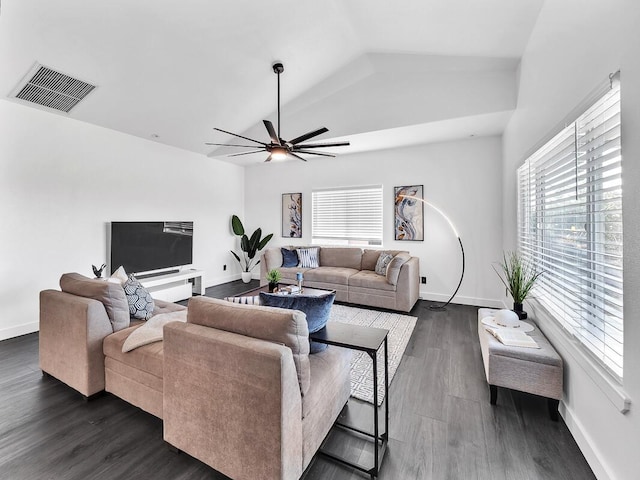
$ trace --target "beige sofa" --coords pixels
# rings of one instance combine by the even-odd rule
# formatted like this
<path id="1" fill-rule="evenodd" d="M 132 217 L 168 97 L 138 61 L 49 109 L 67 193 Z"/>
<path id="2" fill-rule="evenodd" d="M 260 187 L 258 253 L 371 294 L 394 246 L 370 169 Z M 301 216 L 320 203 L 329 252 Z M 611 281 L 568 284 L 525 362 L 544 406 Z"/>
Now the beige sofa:
<path id="1" fill-rule="evenodd" d="M 40 293 L 40 366 L 43 371 L 57 378 L 87 396 L 106 390 L 162 419 L 164 423 L 164 440 L 234 479 L 298 479 L 309 464 L 350 395 L 350 351 L 332 346 L 319 354 L 309 355 L 308 331 L 305 315 L 298 311 L 237 304 L 204 297 L 190 299 L 186 323 L 174 322 L 164 326 L 164 341 L 143 346 L 124 354 L 121 348 L 129 334 L 141 326 L 142 321 L 115 332 L 103 301 L 54 290 L 46 290 Z M 180 306 L 156 301 L 156 312 L 184 309 Z"/>
<path id="2" fill-rule="evenodd" d="M 338 301 L 408 312 L 412 309 L 419 297 L 419 259 L 403 251 L 383 250 L 403 261 L 399 263 L 399 271 L 394 271 L 395 275 L 389 275 L 394 266 L 390 264 L 388 274 L 384 276 L 375 273 L 375 266 L 382 251 L 349 247 L 319 247 L 319 268 L 282 267 L 283 259 L 281 247 L 273 247 L 265 250 L 262 255 L 260 276 L 261 284 L 265 284 L 267 271 L 278 268 L 282 275 L 282 283 L 296 284 L 296 272 L 303 272 L 305 286 L 334 290 Z"/>

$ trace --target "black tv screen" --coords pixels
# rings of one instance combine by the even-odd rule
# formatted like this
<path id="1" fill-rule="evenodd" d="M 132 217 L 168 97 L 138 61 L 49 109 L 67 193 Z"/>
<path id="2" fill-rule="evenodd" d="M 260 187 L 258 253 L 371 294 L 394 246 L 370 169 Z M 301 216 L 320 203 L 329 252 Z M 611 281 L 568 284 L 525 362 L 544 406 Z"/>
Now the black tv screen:
<path id="1" fill-rule="evenodd" d="M 110 264 L 111 272 L 115 270 L 122 265 L 127 273 L 137 273 L 182 266 L 192 264 L 193 240 L 193 222 L 111 222 L 111 260 Z"/>

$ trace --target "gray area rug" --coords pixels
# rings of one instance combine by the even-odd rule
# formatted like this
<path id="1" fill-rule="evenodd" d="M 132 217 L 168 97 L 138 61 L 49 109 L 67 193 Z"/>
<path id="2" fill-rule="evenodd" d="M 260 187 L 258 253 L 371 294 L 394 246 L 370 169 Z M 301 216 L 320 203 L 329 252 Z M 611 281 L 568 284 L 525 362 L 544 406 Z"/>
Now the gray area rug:
<path id="1" fill-rule="evenodd" d="M 388 338 L 389 384 L 393 378 L 401 360 L 411 335 L 416 325 L 417 317 L 410 316 L 392 312 L 384 312 L 340 305 L 333 305 L 329 321 L 336 321 L 349 324 L 381 328 L 389 330 Z M 373 389 L 372 360 L 365 352 L 352 351 L 353 356 L 351 363 L 351 396 L 373 404 Z M 381 404 L 384 399 L 384 350 L 382 346 L 378 352 L 378 403 Z"/>

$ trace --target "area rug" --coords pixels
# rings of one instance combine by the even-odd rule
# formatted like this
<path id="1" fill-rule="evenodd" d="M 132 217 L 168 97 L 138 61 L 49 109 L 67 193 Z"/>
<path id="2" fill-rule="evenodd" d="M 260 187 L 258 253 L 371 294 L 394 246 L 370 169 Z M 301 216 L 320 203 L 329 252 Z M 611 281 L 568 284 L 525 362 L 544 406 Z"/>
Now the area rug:
<path id="1" fill-rule="evenodd" d="M 333 305 L 329 321 L 335 321 L 344 323 L 385 329 L 389 330 L 388 339 L 388 345 L 389 385 L 393 378 L 401 360 L 411 335 L 416 325 L 417 317 L 390 312 L 384 312 L 341 305 Z M 351 366 L 351 396 L 373 404 L 373 386 L 372 361 L 368 354 L 364 352 L 353 351 Z M 384 384 L 384 349 L 382 346 L 378 352 L 378 405 L 382 403 L 385 395 Z"/>

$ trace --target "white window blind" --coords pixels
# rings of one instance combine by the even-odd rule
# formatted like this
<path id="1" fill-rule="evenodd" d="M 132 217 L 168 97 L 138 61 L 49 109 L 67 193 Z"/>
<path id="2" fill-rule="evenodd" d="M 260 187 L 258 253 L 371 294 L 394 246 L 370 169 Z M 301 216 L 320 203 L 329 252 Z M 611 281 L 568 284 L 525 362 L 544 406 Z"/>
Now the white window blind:
<path id="1" fill-rule="evenodd" d="M 526 160 L 517 172 L 518 190 L 518 244 L 520 252 L 540 270 L 545 272 L 540 278 L 532 295 L 611 372 L 621 380 L 623 373 L 623 307 L 622 162 L 620 134 L 620 87 L 615 85 L 572 123 Z"/>
<path id="2" fill-rule="evenodd" d="M 312 191 L 312 235 L 314 243 L 382 245 L 382 186 L 364 186 L 359 187 L 320 190 Z"/>

